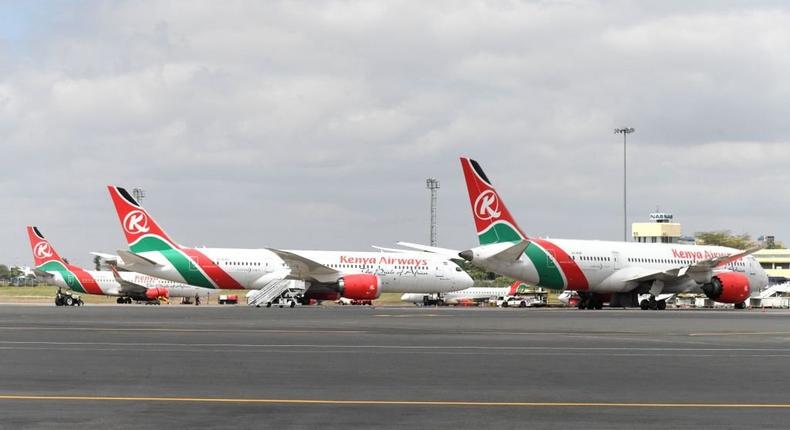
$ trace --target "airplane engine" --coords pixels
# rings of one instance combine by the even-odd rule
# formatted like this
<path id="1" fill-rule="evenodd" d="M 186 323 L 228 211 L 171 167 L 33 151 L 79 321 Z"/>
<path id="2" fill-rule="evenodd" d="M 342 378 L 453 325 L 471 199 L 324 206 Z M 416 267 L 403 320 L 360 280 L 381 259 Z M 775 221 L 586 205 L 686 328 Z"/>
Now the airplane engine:
<path id="1" fill-rule="evenodd" d="M 739 304 L 744 302 L 750 297 L 750 287 L 748 278 L 744 274 L 733 272 L 723 272 L 715 275 L 712 279 L 711 283 L 703 285 L 702 289 L 706 296 L 711 299 L 721 303 L 730 303 Z"/>
<path id="2" fill-rule="evenodd" d="M 146 299 L 151 300 L 155 300 L 161 298 L 169 298 L 169 290 L 165 288 L 159 287 L 155 287 L 153 288 L 148 288 L 145 293 Z"/>
<path id="3" fill-rule="evenodd" d="M 366 274 L 356 274 L 345 276 L 338 281 L 339 291 L 342 296 L 349 299 L 360 300 L 370 300 L 378 298 L 380 294 L 380 280 L 376 275 Z"/>

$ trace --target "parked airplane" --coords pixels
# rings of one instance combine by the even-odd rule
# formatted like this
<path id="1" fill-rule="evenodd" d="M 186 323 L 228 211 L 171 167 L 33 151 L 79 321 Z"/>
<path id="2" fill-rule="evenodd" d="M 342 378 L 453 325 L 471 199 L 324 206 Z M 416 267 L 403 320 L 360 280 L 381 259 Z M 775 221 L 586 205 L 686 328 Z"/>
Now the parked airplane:
<path id="1" fill-rule="evenodd" d="M 77 292 L 97 295 L 118 296 L 117 303 L 130 303 L 134 300 L 141 301 L 154 301 L 161 298 L 174 297 L 194 297 L 198 294 L 205 295 L 205 290 L 191 286 L 177 283 L 134 272 L 118 272 L 113 268 L 112 272 L 104 271 L 91 271 L 85 270 L 78 266 L 70 264 L 59 255 L 51 244 L 41 233 L 37 227 L 28 226 L 27 229 L 36 269 L 35 274 L 51 277 L 56 286 Z"/>
<path id="2" fill-rule="evenodd" d="M 442 294 L 441 297 L 434 297 L 437 295 L 426 293 L 406 293 L 401 296 L 400 300 L 405 302 L 417 304 L 424 304 L 432 302 L 439 305 L 445 304 L 450 305 L 458 305 L 482 303 L 495 298 L 514 296 L 524 284 L 516 280 L 511 286 L 505 287 L 472 287 L 462 290 Z"/>
<path id="3" fill-rule="evenodd" d="M 476 228 L 481 246 L 460 252 L 459 256 L 487 270 L 540 286 L 558 290 L 566 289 L 576 291 L 580 294 L 579 308 L 600 309 L 605 301 L 611 300 L 612 305 L 636 305 L 638 294 L 650 293 L 650 299 L 638 304 L 644 309 L 662 309 L 666 307 L 666 301 L 655 299 L 661 294 L 702 291 L 709 298 L 718 302 L 735 304 L 735 308 L 744 308 L 752 288 L 760 288 L 768 284 L 768 277 L 751 253 L 761 248 L 757 247 L 742 251 L 727 247 L 672 244 L 655 244 L 586 240 L 542 239 L 525 235 L 519 227 L 478 163 L 468 158 L 460 158 L 466 182 Z M 434 249 L 420 245 L 401 243 L 412 248 L 452 254 L 451 250 Z"/>
<path id="4" fill-rule="evenodd" d="M 192 248 L 179 245 L 169 237 L 144 208 L 143 209 L 124 188 L 109 186 L 109 190 L 130 250 L 118 251 L 121 267 L 155 276 L 206 288 L 263 289 L 286 279 L 305 280 L 307 287 L 302 300 L 335 300 L 341 297 L 362 300 L 376 299 L 383 292 L 448 292 L 470 287 L 474 281 L 458 265 L 443 257 L 422 252 L 354 252 L 332 251 L 289 251 L 271 248 L 264 249 Z"/>

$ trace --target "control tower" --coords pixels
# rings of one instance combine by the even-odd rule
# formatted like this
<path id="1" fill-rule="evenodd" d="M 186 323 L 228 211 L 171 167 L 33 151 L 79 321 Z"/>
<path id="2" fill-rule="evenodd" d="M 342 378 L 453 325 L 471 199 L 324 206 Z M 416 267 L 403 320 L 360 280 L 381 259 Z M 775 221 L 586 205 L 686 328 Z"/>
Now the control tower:
<path id="1" fill-rule="evenodd" d="M 673 214 L 664 212 L 654 212 L 649 215 L 650 222 L 642 222 L 632 223 L 632 237 L 635 242 L 648 243 L 677 243 L 682 242 L 681 237 L 681 224 L 673 221 Z"/>

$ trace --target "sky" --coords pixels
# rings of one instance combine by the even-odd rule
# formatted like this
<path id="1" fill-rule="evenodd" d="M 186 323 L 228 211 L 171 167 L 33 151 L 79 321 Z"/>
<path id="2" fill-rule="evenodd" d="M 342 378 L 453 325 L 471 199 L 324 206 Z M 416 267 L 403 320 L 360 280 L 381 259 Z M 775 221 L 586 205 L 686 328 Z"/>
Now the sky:
<path id="1" fill-rule="evenodd" d="M 429 242 L 429 196 L 424 179 L 439 178 L 439 245 L 463 250 L 477 244 L 458 157 L 468 155 L 479 161 L 526 234 L 545 237 L 622 240 L 623 146 L 615 127 L 635 127 L 628 141 L 628 219 L 642 222 L 656 209 L 673 213 L 686 234 L 723 229 L 790 242 L 790 204 L 785 187 L 790 180 L 790 7 L 775 1 L 447 1 L 301 1 L 0 1 L 0 264 L 32 264 L 25 225 L 37 225 L 61 255 L 88 266 L 91 251 L 111 252 L 126 245 L 105 185 L 145 188 L 144 205 L 173 239 L 184 245 L 258 248 L 368 250 L 371 244 L 391 246 L 397 241 Z"/>

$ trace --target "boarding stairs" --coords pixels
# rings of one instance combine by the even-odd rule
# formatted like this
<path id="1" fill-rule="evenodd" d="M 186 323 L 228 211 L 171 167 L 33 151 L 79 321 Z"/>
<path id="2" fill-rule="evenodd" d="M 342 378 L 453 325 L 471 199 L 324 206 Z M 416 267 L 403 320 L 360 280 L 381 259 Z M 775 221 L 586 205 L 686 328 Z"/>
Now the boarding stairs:
<path id="1" fill-rule="evenodd" d="M 249 306 L 261 306 L 272 302 L 285 293 L 292 294 L 295 292 L 303 292 L 305 288 L 304 281 L 288 280 L 276 279 L 278 280 L 273 280 L 264 285 L 260 290 L 252 290 L 247 295 L 247 301 Z"/>
<path id="2" fill-rule="evenodd" d="M 790 283 L 784 283 L 780 284 L 775 284 L 761 291 L 758 295 L 750 297 L 750 306 L 754 307 L 777 308 L 790 308 Z"/>

